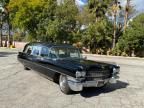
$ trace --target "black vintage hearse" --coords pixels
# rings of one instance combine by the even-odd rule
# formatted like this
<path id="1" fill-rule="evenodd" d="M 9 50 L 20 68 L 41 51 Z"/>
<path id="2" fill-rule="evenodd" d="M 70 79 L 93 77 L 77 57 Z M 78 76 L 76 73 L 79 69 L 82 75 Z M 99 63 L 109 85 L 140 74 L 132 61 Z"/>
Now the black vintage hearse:
<path id="1" fill-rule="evenodd" d="M 87 60 L 82 58 L 78 49 L 70 45 L 60 45 L 44 43 L 28 43 L 24 48 L 23 52 L 19 52 L 18 56 L 18 60 L 23 64 L 26 70 L 31 69 L 35 70 L 41 73 L 46 76 L 50 79 L 54 81 L 59 83 L 60 88 L 63 93 L 67 94 L 71 92 L 72 91 L 82 91 L 84 86 L 85 87 L 102 87 L 106 85 L 108 83 L 116 83 L 116 78 L 118 78 L 118 76 L 120 68 L 119 66 L 114 64 L 101 62 Z"/>

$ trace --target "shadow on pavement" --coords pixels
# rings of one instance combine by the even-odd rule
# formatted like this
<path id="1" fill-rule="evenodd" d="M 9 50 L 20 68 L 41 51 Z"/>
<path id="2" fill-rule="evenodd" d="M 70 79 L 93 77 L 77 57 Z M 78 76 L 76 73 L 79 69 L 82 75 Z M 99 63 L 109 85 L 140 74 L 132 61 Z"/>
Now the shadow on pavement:
<path id="1" fill-rule="evenodd" d="M 17 54 L 17 52 L 0 52 L 0 57 L 6 57 L 10 55 Z"/>
<path id="2" fill-rule="evenodd" d="M 81 96 L 88 98 L 95 96 L 97 96 L 101 94 L 102 93 L 109 93 L 114 91 L 118 89 L 122 89 L 127 87 L 129 84 L 121 81 L 117 81 L 117 83 L 115 84 L 110 84 L 102 88 L 84 88 L 84 89 L 81 93 L 80 92 Z"/>

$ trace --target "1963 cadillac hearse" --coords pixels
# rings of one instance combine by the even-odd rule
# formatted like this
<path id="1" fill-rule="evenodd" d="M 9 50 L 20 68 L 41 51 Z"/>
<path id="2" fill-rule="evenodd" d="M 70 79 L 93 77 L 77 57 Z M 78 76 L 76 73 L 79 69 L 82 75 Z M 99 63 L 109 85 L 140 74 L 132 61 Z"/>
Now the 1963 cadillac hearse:
<path id="1" fill-rule="evenodd" d="M 35 70 L 41 73 L 45 76 L 54 81 L 59 83 L 60 88 L 63 93 L 68 94 L 72 91 L 82 91 L 84 87 L 102 87 L 106 85 L 108 83 L 116 83 L 116 80 L 118 77 L 119 72 L 120 68 L 119 66 L 115 64 L 102 62 L 87 60 L 82 58 L 80 53 L 78 49 L 70 45 L 64 45 L 66 44 L 60 45 L 44 43 L 29 43 L 25 45 L 23 52 L 19 52 L 18 56 L 18 60 L 23 64 L 26 70 L 31 69 Z"/>

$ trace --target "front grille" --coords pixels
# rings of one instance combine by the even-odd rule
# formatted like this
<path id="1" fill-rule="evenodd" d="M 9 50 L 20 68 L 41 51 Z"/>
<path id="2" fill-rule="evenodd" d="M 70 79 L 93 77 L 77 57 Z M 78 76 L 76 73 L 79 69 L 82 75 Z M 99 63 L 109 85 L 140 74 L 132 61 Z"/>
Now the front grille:
<path id="1" fill-rule="evenodd" d="M 90 80 L 88 81 L 96 79 L 102 80 L 107 79 L 111 77 L 111 71 L 109 70 L 97 70 L 99 71 L 96 70 L 94 71 L 88 71 L 86 75 L 86 80 Z"/>

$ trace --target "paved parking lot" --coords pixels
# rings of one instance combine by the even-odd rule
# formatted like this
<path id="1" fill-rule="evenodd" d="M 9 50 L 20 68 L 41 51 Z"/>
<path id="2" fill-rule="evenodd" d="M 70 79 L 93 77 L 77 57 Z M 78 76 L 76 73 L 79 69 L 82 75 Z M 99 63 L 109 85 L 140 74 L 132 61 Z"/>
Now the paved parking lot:
<path id="1" fill-rule="evenodd" d="M 36 72 L 31 70 L 32 71 L 26 71 L 24 70 L 22 65 L 16 60 L 17 51 L 10 51 L 7 49 L 0 49 L 0 108 L 144 108 L 144 59 L 136 59 L 112 57 L 100 56 L 96 56 L 88 55 L 88 59 L 98 60 L 105 61 L 116 61 L 119 65 L 120 63 L 121 69 L 120 78 L 117 84 L 109 85 L 102 89 L 98 89 L 94 88 L 84 89 L 81 93 L 77 93 L 70 95 L 66 95 L 62 93 L 61 92 L 58 85 L 41 76 Z"/>

